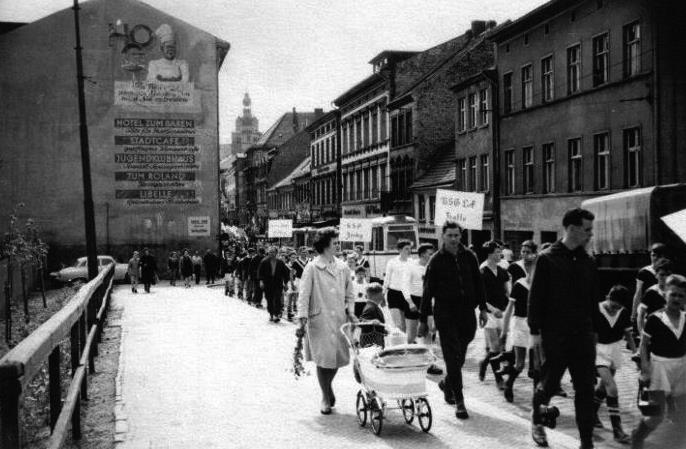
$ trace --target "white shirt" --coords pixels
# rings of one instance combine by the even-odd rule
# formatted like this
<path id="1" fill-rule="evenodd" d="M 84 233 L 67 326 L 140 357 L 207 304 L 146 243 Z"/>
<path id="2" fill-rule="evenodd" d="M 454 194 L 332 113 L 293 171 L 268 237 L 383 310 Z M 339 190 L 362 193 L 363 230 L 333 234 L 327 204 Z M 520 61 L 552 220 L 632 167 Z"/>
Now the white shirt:
<path id="1" fill-rule="evenodd" d="M 411 263 L 410 258 L 403 262 L 399 256 L 389 260 L 386 267 L 384 286 L 386 290 L 390 289 L 403 292 L 406 281 L 405 279 L 409 272 L 409 267 Z M 409 297 L 405 299 L 409 299 Z"/>
<path id="2" fill-rule="evenodd" d="M 407 297 L 414 296 L 421 297 L 423 294 L 423 289 L 424 275 L 426 270 L 426 266 L 420 264 L 418 260 L 413 260 L 408 267 L 405 285 L 403 289 L 403 294 Z"/>
<path id="3" fill-rule="evenodd" d="M 365 279 L 359 284 L 355 278 L 352 283 L 353 292 L 355 300 L 355 303 L 366 303 L 367 299 L 366 295 L 366 291 L 368 284 Z"/>

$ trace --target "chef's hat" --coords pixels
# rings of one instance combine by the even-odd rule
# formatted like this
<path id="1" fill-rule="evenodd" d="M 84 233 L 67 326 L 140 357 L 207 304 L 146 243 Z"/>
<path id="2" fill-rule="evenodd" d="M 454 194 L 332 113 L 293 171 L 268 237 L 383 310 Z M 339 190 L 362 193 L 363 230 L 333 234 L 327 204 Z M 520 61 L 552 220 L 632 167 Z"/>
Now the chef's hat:
<path id="1" fill-rule="evenodd" d="M 162 24 L 155 32 L 161 44 L 174 41 L 175 37 L 171 27 L 167 24 Z"/>

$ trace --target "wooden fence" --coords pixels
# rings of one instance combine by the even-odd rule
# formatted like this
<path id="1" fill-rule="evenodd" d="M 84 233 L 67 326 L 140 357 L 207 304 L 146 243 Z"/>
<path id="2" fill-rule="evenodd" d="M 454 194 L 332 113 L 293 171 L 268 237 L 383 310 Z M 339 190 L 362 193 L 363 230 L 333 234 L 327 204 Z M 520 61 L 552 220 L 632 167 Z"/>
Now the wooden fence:
<path id="1" fill-rule="evenodd" d="M 80 400 L 87 400 L 87 375 L 94 372 L 94 359 L 108 308 L 115 265 L 111 265 L 106 269 L 101 271 L 97 277 L 79 289 L 70 302 L 15 347 L 0 360 L 0 447 L 4 449 L 19 449 L 22 442 L 20 412 L 23 399 L 22 393 L 47 360 L 48 364 L 51 437 L 46 447 L 53 449 L 60 448 L 67 436 L 70 421 L 73 439 L 81 438 L 80 413 Z M 69 336 L 72 378 L 64 402 L 62 399 L 60 365 L 61 360 L 60 343 Z"/>

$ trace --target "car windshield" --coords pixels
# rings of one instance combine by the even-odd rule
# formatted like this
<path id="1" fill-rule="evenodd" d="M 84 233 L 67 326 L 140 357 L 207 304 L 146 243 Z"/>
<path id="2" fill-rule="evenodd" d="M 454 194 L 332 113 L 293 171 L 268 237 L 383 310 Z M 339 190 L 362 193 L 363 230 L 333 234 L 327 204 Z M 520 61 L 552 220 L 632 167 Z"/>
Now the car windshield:
<path id="1" fill-rule="evenodd" d="M 73 266 L 78 267 L 85 267 L 87 263 L 87 259 L 85 260 L 77 261 L 75 265 Z"/>
<path id="2" fill-rule="evenodd" d="M 397 251 L 396 245 L 398 241 L 402 239 L 406 239 L 412 242 L 413 247 L 415 246 L 416 238 L 416 232 L 413 230 L 409 230 L 407 231 L 388 231 L 387 236 L 387 251 Z"/>

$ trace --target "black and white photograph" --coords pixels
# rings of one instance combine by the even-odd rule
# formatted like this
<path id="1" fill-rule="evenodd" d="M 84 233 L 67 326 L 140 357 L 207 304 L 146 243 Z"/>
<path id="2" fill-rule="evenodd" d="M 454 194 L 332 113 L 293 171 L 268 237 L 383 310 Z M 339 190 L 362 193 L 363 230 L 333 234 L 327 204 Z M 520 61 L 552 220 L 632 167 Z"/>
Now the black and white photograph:
<path id="1" fill-rule="evenodd" d="M 679 0 L 0 0 L 0 449 L 299 449 L 303 448 L 380 449 L 686 449 L 686 37 L 686 2 Z"/>

